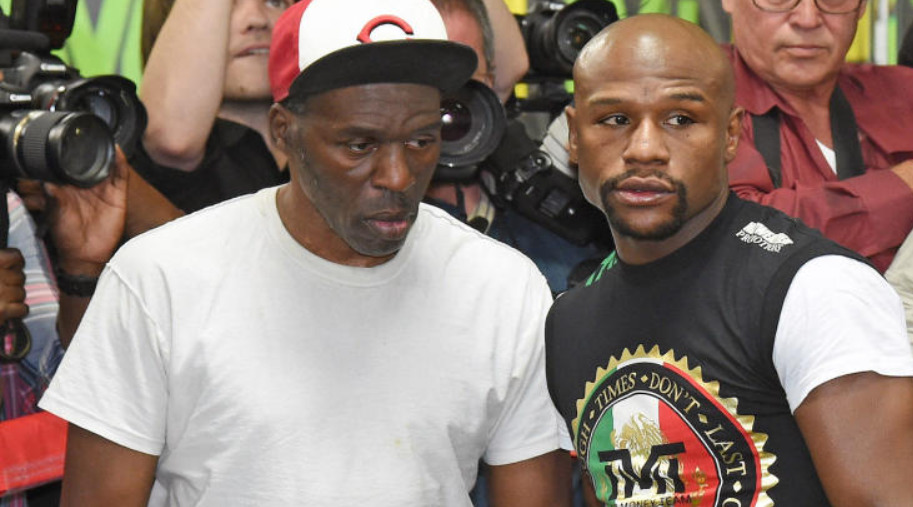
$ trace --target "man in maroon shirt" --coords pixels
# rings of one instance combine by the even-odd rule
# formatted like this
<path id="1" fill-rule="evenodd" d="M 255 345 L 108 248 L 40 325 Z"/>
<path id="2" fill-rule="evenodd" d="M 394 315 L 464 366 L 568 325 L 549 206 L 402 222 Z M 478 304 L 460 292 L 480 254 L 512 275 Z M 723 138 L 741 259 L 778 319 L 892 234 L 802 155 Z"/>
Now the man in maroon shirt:
<path id="1" fill-rule="evenodd" d="M 885 272 L 913 225 L 913 68 L 845 64 L 845 59 L 867 0 L 723 0 L 723 8 L 731 15 L 734 45 L 729 51 L 736 77 L 737 103 L 746 109 L 742 138 L 736 158 L 729 166 L 731 187 L 743 198 L 771 205 L 822 231 L 826 236 L 870 258 L 878 269 Z"/>

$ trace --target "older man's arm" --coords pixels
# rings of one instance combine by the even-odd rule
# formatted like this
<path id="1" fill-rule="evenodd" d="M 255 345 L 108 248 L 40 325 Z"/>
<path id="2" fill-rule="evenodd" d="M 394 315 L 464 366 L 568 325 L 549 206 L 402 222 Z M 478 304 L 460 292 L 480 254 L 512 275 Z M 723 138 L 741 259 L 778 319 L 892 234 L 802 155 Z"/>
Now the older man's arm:
<path id="1" fill-rule="evenodd" d="M 154 480 L 154 476 L 158 458 L 123 447 L 100 436 L 70 423 L 68 434 L 64 477 L 62 485 L 61 507 L 94 507 L 98 506 L 143 507 L 147 505 Z"/>
<path id="2" fill-rule="evenodd" d="M 571 505 L 571 458 L 567 451 L 557 450 L 534 458 L 511 464 L 489 467 L 489 500 L 492 507 L 510 507 L 514 506 L 535 507 L 567 507 Z"/>

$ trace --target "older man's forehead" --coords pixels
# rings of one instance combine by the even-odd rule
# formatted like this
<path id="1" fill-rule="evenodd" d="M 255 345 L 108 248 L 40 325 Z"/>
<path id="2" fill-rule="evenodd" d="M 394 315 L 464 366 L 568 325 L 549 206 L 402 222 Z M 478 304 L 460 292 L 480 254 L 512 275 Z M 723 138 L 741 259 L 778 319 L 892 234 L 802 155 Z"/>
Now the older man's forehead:
<path id="1" fill-rule="evenodd" d="M 363 128 L 383 128 L 403 124 L 431 124 L 440 121 L 440 91 L 433 87 L 408 83 L 374 83 L 376 84 L 359 85 L 330 90 L 313 96 L 308 99 L 307 115 L 311 121 L 318 121 L 323 125 L 341 127 L 343 123 L 363 126 Z"/>

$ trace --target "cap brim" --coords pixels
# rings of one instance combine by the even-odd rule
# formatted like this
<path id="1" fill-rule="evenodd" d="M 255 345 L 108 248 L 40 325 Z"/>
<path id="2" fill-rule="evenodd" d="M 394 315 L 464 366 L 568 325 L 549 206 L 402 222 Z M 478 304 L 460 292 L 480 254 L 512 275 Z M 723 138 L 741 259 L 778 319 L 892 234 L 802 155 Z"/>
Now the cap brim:
<path id="1" fill-rule="evenodd" d="M 468 46 L 444 40 L 399 40 L 378 42 L 347 47 L 324 56 L 310 65 L 295 79 L 289 90 L 289 96 L 306 96 L 344 87 L 380 83 L 412 83 L 433 86 L 445 93 L 458 89 L 470 79 L 476 68 L 477 58 L 474 51 Z"/>

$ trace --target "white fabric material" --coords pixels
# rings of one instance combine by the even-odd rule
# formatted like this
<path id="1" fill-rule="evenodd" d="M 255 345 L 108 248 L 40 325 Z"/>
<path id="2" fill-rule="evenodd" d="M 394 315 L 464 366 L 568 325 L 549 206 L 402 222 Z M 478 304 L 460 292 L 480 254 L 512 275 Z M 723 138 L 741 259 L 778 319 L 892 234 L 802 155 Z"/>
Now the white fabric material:
<path id="1" fill-rule="evenodd" d="M 362 0 L 312 0 L 305 9 L 298 28 L 298 69 L 303 70 L 321 58 L 333 52 L 362 43 L 358 38 L 365 35 L 374 42 L 413 39 L 448 40 L 446 28 L 439 12 L 432 3 L 425 0 L 390 0 L 366 2 Z"/>
<path id="2" fill-rule="evenodd" d="M 870 371 L 887 376 L 913 376 L 913 353 L 907 340 L 903 308 L 897 295 L 883 278 L 873 269 L 856 260 L 843 256 L 829 255 L 812 259 L 800 268 L 793 280 L 785 298 L 773 348 L 773 361 L 793 413 L 814 388 L 838 377 L 854 373 Z"/>
<path id="3" fill-rule="evenodd" d="M 816 142 L 824 157 L 826 161 L 834 173 L 836 174 L 837 170 L 836 151 L 828 147 L 820 141 L 816 139 Z"/>
<path id="4" fill-rule="evenodd" d="M 497 465 L 525 460 L 558 448 L 558 417 L 546 390 L 543 345 L 544 318 L 551 301 L 550 289 L 532 262 L 511 248 L 475 232 L 437 208 L 424 205 L 403 249 L 391 260 L 375 268 L 356 268 L 331 263 L 305 250 L 285 230 L 276 211 L 274 188 L 208 209 L 149 232 L 124 246 L 110 263 L 63 363 L 41 407 L 123 446 L 160 457 L 151 506 L 235 506 L 332 505 L 419 506 L 471 505 L 467 494 L 476 479 L 478 459 Z"/>
<path id="5" fill-rule="evenodd" d="M 911 344 L 913 344 L 913 234 L 909 234 L 898 250 L 891 264 L 884 274 L 885 278 L 897 292 L 900 297 L 903 304 L 906 318 L 907 331 Z"/>

